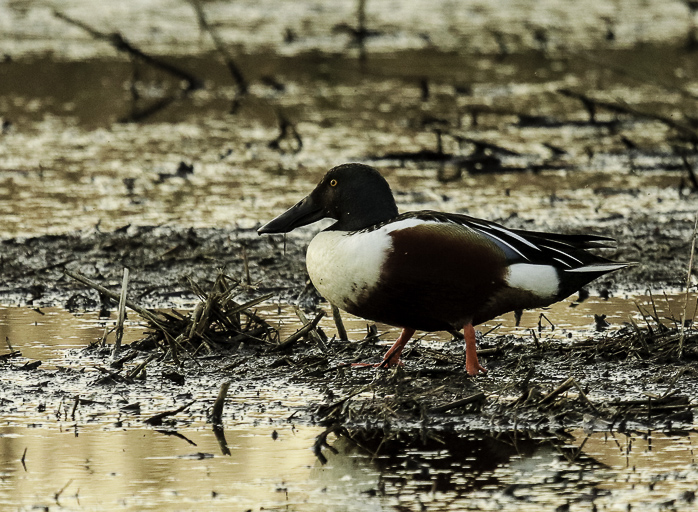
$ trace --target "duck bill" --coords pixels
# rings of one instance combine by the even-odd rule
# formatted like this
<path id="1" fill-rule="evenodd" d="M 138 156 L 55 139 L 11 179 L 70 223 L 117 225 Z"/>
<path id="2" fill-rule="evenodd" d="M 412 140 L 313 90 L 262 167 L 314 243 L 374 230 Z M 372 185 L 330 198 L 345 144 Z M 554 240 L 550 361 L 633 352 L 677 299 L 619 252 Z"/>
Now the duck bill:
<path id="1" fill-rule="evenodd" d="M 315 202 L 311 196 L 308 196 L 302 200 L 288 210 L 267 223 L 258 229 L 258 235 L 264 234 L 287 233 L 299 227 L 307 225 L 327 217 L 323 208 Z"/>

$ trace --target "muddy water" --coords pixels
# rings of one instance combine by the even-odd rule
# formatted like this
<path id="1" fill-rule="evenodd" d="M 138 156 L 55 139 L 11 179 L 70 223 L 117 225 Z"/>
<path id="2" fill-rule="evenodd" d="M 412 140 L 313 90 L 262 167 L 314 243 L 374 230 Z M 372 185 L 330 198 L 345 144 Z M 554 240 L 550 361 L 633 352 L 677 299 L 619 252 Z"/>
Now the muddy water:
<path id="1" fill-rule="evenodd" d="M 315 505 L 311 510 L 320 510 L 325 506 L 362 490 L 353 482 L 344 489 L 322 494 L 317 478 L 322 468 L 313 469 L 317 461 L 309 447 L 321 429 L 286 425 L 272 427 L 264 426 L 252 429 L 231 429 L 226 432 L 230 456 L 222 456 L 214 434 L 210 430 L 194 429 L 178 432 L 184 437 L 172 437 L 148 429 L 86 428 L 59 425 L 51 428 L 0 427 L 0 440 L 4 456 L 0 473 L 4 476 L 0 485 L 0 507 L 60 506 L 65 510 L 191 510 L 269 508 L 289 506 L 298 511 L 309 501 Z M 53 495 L 65 486 L 65 490 L 57 500 Z M 25 470 L 20 461 L 26 447 Z M 277 431 L 278 439 L 272 439 L 272 431 Z"/>
<path id="2" fill-rule="evenodd" d="M 50 363 L 61 359 L 66 349 L 81 349 L 91 342 L 101 339 L 105 332 L 105 328 L 113 327 L 114 321 L 109 325 L 108 319 L 99 319 L 97 313 L 73 315 L 60 308 L 30 309 L 6 307 L 0 307 L 0 336 L 16 350 L 20 350 L 25 358 L 32 360 L 41 360 Z M 124 343 L 128 343 L 142 337 L 142 330 L 129 321 L 125 330 Z"/>
<path id="3" fill-rule="evenodd" d="M 493 435 L 444 435 L 439 446 L 397 445 L 393 454 L 374 457 L 365 446 L 360 447 L 343 439 L 335 442 L 336 454 L 327 450 L 328 463 L 322 466 L 309 448 L 322 428 L 283 424 L 227 428 L 226 435 L 230 456 L 222 455 L 214 434 L 203 427 L 180 429 L 176 438 L 150 429 L 88 426 L 59 423 L 37 429 L 21 425 L 0 426 L 0 443 L 3 455 L 0 465 L 0 504 L 3 508 L 27 510 L 37 507 L 59 507 L 63 510 L 311 510 L 363 511 L 368 510 L 457 510 L 469 509 L 548 510 L 573 502 L 577 510 L 610 509 L 656 510 L 671 503 L 673 510 L 692 510 L 698 479 L 696 455 L 698 436 L 694 433 L 643 432 L 613 435 L 572 431 L 556 436 L 516 432 Z"/>
<path id="4" fill-rule="evenodd" d="M 580 303 L 571 298 L 543 309 L 524 311 L 518 327 L 513 312 L 479 325 L 478 330 L 485 334 L 511 334 L 525 338 L 533 330 L 541 337 L 573 342 L 583 340 L 598 332 L 595 317 L 605 315 L 606 328 L 613 330 L 632 320 L 639 324 L 651 321 L 654 316 L 661 318 L 664 324 L 672 327 L 680 323 L 682 316 L 688 320 L 697 318 L 696 293 L 690 293 L 687 301 L 685 295 L 661 295 L 657 296 L 627 295 L 604 299 L 594 296 Z M 0 306 L 0 339 L 6 340 L 28 360 L 41 360 L 49 364 L 60 361 L 66 349 L 79 349 L 103 338 L 107 332 L 107 343 L 113 343 L 115 317 L 102 318 L 95 312 L 72 314 L 60 308 L 21 308 Z M 288 305 L 262 305 L 258 311 L 280 330 L 280 337 L 284 339 L 297 330 L 299 320 Z M 344 313 L 343 320 L 351 339 L 362 339 L 366 333 L 367 321 Z M 123 344 L 143 338 L 144 328 L 136 314 L 132 312 L 126 323 Z M 392 344 L 400 329 L 378 323 L 377 328 L 385 344 Z M 436 343 L 451 342 L 452 338 L 447 332 L 421 333 L 423 341 Z M 335 332 L 335 326 L 329 313 L 318 324 L 330 335 Z"/>
<path id="5" fill-rule="evenodd" d="M 493 57 L 410 51 L 402 56 L 375 55 L 362 71 L 351 57 L 319 58 L 313 54 L 287 57 L 259 53 L 249 60 L 266 62 L 264 70 L 252 66 L 250 80 L 272 74 L 286 86 L 282 94 L 258 84 L 233 117 L 229 113 L 233 92 L 213 54 L 177 61 L 211 80 L 209 85 L 139 123 L 117 123 L 132 111 L 177 93 L 170 89 L 152 91 L 135 105 L 129 93 L 130 66 L 123 61 L 104 58 L 80 64 L 41 58 L 6 63 L 0 70 L 0 105 L 9 124 L 0 138 L 0 237 L 63 233 L 98 226 L 106 231 L 128 224 L 172 224 L 199 227 L 251 227 L 277 214 L 308 192 L 328 168 L 346 161 L 367 161 L 379 166 L 394 187 L 401 210 L 428 209 L 462 212 L 499 221 L 515 214 L 541 228 L 582 225 L 651 215 L 689 221 L 695 208 L 695 196 L 684 196 L 678 190 L 683 172 L 681 161 L 668 144 L 666 126 L 644 119 L 625 124 L 622 134 L 637 147 L 628 153 L 614 127 L 585 124 L 588 117 L 580 102 L 563 98 L 554 90 L 574 86 L 577 80 L 606 68 L 637 61 L 662 76 L 677 67 L 688 73 L 693 63 L 676 49 L 613 50 L 555 67 L 534 53 L 510 55 L 504 67 Z M 436 135 L 427 122 L 433 118 L 450 125 L 442 141 L 444 151 L 454 156 L 469 156 L 474 146 L 456 141 L 458 137 L 486 141 L 516 153 L 501 157 L 504 167 L 519 170 L 542 165 L 540 172 L 474 173 L 448 184 L 436 178 L 455 172 L 447 165 L 385 155 L 437 149 Z M 637 108 L 663 115 L 693 109 L 681 95 L 663 95 L 657 105 L 657 84 L 641 84 L 606 69 L 614 97 L 632 93 Z M 284 140 L 279 151 L 268 146 L 278 136 L 278 112 L 293 123 L 304 144 L 299 153 L 293 140 Z M 422 102 L 414 69 L 424 69 L 433 80 L 430 99 Z M 541 126 L 519 122 L 519 114 L 549 117 Z M 193 167 L 192 174 L 176 175 L 182 164 Z M 158 76 L 145 76 L 142 81 L 156 87 Z M 601 111 L 597 119 L 603 123 L 616 118 Z M 455 92 L 462 83 L 473 91 L 465 95 Z M 481 111 L 476 124 L 471 112 Z"/>
<path id="6" fill-rule="evenodd" d="M 698 438 L 694 432 L 660 432 L 609 433 L 573 430 L 553 434 L 542 432 L 434 432 L 435 438 L 391 440 L 376 457 L 376 440 L 329 439 L 338 452 L 324 451 L 329 463 L 322 465 L 311 450 L 315 437 L 323 431 L 302 417 L 292 420 L 293 409 L 321 398 L 313 389 L 289 389 L 280 407 L 267 407 L 279 399 L 273 387 L 258 386 L 256 390 L 236 390 L 227 400 L 247 406 L 247 413 L 225 421 L 225 440 L 231 455 L 226 455 L 199 411 L 179 425 L 176 436 L 145 427 L 131 413 L 110 412 L 70 417 L 61 404 L 46 403 L 43 409 L 30 397 L 23 406 L 4 412 L 0 430 L 0 506 L 10 509 L 59 506 L 64 510 L 218 510 L 241 509 L 328 510 L 349 511 L 406 509 L 459 510 L 465 508 L 521 510 L 553 509 L 571 502 L 578 510 L 611 509 L 653 510 L 672 500 L 676 510 L 691 510 L 693 493 L 698 492 Z M 74 315 L 53 307 L 40 310 L 7 307 L 0 309 L 0 337 L 7 337 L 25 358 L 45 361 L 37 373 L 77 363 L 91 373 L 94 361 L 65 357 L 67 348 L 80 348 L 101 337 L 114 320 L 102 318 L 93 313 Z M 605 314 L 614 326 L 630 318 L 643 321 L 632 302 L 650 310 L 652 303 L 648 297 L 598 299 L 593 297 L 574 307 L 568 300 L 543 312 L 557 327 L 544 322 L 539 336 L 582 339 L 594 329 L 593 314 Z M 497 332 L 524 335 L 530 328 L 536 329 L 541 310 L 526 313 L 519 328 L 508 315 L 482 327 L 483 331 L 500 324 Z M 298 321 L 288 307 L 266 306 L 263 313 L 287 334 L 297 329 Z M 659 315 L 668 319 L 679 316 L 684 297 L 671 296 L 653 301 Z M 345 320 L 351 339 L 364 336 L 366 322 L 349 316 Z M 142 330 L 134 317 L 127 326 L 125 343 L 138 338 Z M 430 333 L 421 344 L 447 343 L 447 337 Z M 64 392 L 91 397 L 95 390 L 73 389 L 68 385 Z M 321 324 L 328 333 L 335 332 L 330 320 Z M 394 329 L 383 336 L 387 344 L 396 334 Z M 5 373 L 3 378 L 23 378 L 17 372 Z"/>

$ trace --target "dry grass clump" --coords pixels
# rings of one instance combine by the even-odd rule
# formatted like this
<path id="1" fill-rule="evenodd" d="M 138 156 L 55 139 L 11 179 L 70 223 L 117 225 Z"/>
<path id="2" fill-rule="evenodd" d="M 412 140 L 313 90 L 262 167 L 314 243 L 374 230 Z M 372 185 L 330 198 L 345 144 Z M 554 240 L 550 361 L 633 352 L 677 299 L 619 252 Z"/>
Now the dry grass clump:
<path id="1" fill-rule="evenodd" d="M 266 344 L 278 342 L 278 331 L 255 312 L 253 308 L 271 297 L 271 293 L 240 303 L 234 299 L 245 291 L 242 283 L 221 272 L 208 292 L 192 281 L 191 287 L 201 300 L 193 310 L 186 314 L 173 310 L 158 313 L 158 318 L 146 318 L 149 328 L 149 332 L 146 338 L 133 344 L 133 348 L 143 350 L 158 347 L 171 351 L 172 357 L 177 359 L 183 351 L 193 357 L 205 353 L 221 350 L 235 350 L 243 343 L 249 342 Z"/>

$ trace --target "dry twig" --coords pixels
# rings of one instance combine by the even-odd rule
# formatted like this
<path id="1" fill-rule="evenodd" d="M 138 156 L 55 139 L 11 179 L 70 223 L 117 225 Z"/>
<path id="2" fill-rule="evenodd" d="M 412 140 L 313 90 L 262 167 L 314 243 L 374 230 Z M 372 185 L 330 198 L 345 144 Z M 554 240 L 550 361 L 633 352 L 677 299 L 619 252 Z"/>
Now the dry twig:
<path id="1" fill-rule="evenodd" d="M 126 300 L 129 277 L 129 269 L 124 267 L 122 285 L 118 309 L 118 317 L 116 329 L 116 336 L 112 354 L 112 358 L 116 358 L 120 349 L 122 340 L 123 339 L 124 323 L 126 315 Z"/>
<path id="2" fill-rule="evenodd" d="M 686 282 L 685 301 L 681 319 L 681 331 L 679 345 L 679 358 L 682 357 L 685 338 L 685 329 L 687 308 L 688 308 L 689 293 L 691 281 L 693 264 L 695 251 L 696 239 L 698 235 L 698 216 L 697 214 L 694 226 L 688 269 Z"/>
<path id="3" fill-rule="evenodd" d="M 144 419 L 144 423 L 154 426 L 158 426 L 162 424 L 162 420 L 167 417 L 175 415 L 183 411 L 192 405 L 197 400 L 193 400 L 188 403 L 174 410 L 166 411 L 155 415 L 145 420 Z"/>
<path id="4" fill-rule="evenodd" d="M 211 416 L 211 422 L 215 425 L 222 425 L 222 415 L 226 397 L 231 383 L 229 381 L 221 384 L 217 398 L 213 406 Z"/>

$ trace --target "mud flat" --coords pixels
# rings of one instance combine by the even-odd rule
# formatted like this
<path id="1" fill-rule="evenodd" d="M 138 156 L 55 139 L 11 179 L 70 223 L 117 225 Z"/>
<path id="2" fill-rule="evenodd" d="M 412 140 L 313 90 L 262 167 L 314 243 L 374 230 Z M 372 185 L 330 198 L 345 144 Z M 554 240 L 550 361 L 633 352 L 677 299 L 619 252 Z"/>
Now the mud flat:
<path id="1" fill-rule="evenodd" d="M 696 104 L 696 14 L 689 2 L 591 2 L 561 8 L 559 2 L 471 3 L 436 2 L 427 13 L 419 3 L 337 2 L 332 11 L 312 2 L 124 2 L 104 10 L 78 0 L 69 3 L 15 2 L 0 6 L 0 277 L 1 445 L 0 506 L 27 508 L 170 510 L 185 508 L 320 510 L 488 510 L 692 509 L 696 494 L 695 414 L 698 379 L 696 264 L 690 260 L 698 202 Z M 404 366 L 388 370 L 351 367 L 352 362 L 377 362 L 397 330 L 344 315 L 348 339 L 343 341 L 328 304 L 308 285 L 304 251 L 317 226 L 282 237 L 257 237 L 256 228 L 304 196 L 329 167 L 357 160 L 378 167 L 393 187 L 400 210 L 436 209 L 487 218 L 514 228 L 602 234 L 619 240 L 604 256 L 638 265 L 598 281 L 579 295 L 543 311 L 526 312 L 518 328 L 510 315 L 481 326 L 480 352 L 488 373 L 473 379 L 463 373 L 463 343 L 447 334 L 428 334 L 407 346 Z M 129 269 L 127 316 L 121 324 L 117 311 L 125 267 Z M 114 351 L 115 332 L 123 327 L 122 345 Z"/>

